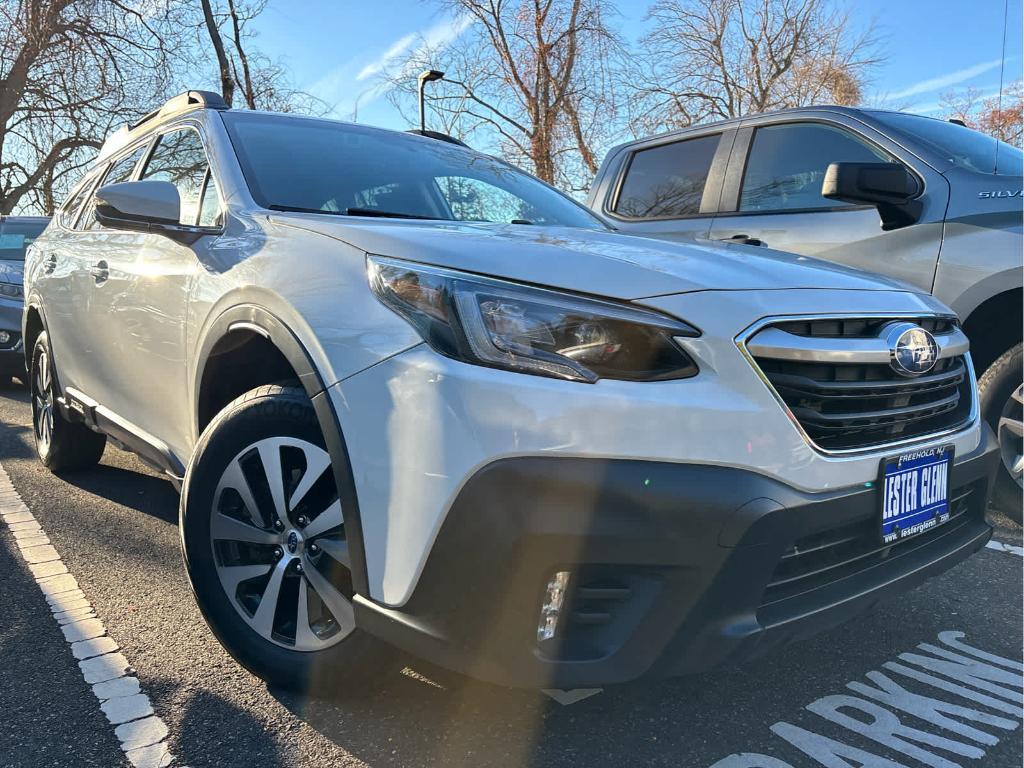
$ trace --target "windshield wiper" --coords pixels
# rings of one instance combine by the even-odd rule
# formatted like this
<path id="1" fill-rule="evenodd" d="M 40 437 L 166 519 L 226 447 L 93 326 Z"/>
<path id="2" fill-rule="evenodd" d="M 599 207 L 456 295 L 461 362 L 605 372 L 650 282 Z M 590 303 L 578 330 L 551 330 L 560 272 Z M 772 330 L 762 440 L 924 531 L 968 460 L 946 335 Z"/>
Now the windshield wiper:
<path id="1" fill-rule="evenodd" d="M 296 212 L 322 214 L 335 215 L 341 216 L 346 214 L 346 212 L 334 210 L 311 208 L 277 204 L 272 204 L 266 207 L 271 210 L 285 212 Z"/>
<path id="2" fill-rule="evenodd" d="M 354 207 L 345 208 L 345 214 L 356 216 L 379 217 L 409 219 L 442 220 L 437 217 L 415 214 L 387 211 L 378 209 Z"/>

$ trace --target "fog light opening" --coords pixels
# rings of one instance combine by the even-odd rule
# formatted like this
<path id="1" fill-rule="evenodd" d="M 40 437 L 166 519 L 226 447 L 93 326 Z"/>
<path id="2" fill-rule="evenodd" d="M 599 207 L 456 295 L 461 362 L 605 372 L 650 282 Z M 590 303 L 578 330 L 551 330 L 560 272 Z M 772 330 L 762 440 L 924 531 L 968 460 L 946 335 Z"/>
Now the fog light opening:
<path id="1" fill-rule="evenodd" d="M 559 571 L 552 576 L 547 584 L 544 598 L 541 608 L 537 631 L 537 641 L 542 642 L 552 639 L 556 634 L 570 578 L 570 571 Z"/>
<path id="2" fill-rule="evenodd" d="M 11 341 L 11 334 L 6 331 L 0 331 L 0 344 L 5 344 Z"/>

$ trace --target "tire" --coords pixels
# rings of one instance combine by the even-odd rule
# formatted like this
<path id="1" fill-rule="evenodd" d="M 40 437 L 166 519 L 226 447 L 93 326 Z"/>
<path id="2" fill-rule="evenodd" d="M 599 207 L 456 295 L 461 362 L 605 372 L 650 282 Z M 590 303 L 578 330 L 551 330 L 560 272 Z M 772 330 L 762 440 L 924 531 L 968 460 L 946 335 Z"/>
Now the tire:
<path id="1" fill-rule="evenodd" d="M 195 597 L 209 626 L 227 651 L 248 670 L 277 687 L 326 695 L 335 694 L 348 683 L 363 681 L 387 667 L 391 654 L 378 642 L 355 626 L 351 603 L 353 591 L 344 536 L 343 517 L 330 461 L 312 405 L 301 388 L 266 384 L 243 395 L 224 408 L 204 431 L 186 473 L 180 507 L 183 554 Z M 299 609 L 304 601 L 306 616 Z"/>
<path id="2" fill-rule="evenodd" d="M 99 463 L 106 445 L 106 437 L 90 429 L 83 424 L 66 420 L 57 404 L 58 386 L 47 332 L 43 331 L 37 339 L 33 351 L 29 383 L 33 416 L 33 430 L 37 456 L 42 464 L 55 473 L 91 467 Z"/>
<path id="3" fill-rule="evenodd" d="M 1008 350 L 992 363 L 982 376 L 978 383 L 981 413 L 996 433 L 1000 445 L 1001 461 L 993 491 L 993 502 L 1000 511 L 1019 523 L 1022 519 L 1022 434 L 1022 408 L 1024 404 L 1024 376 L 1022 372 L 1022 345 L 1018 344 Z"/>

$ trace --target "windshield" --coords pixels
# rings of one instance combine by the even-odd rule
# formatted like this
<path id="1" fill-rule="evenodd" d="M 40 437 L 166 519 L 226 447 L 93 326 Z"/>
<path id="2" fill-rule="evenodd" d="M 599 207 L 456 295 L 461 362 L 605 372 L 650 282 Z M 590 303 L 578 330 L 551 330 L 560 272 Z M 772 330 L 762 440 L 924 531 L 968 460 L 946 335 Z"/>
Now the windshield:
<path id="1" fill-rule="evenodd" d="M 1024 158 L 1020 149 L 982 133 L 955 123 L 910 114 L 893 112 L 873 112 L 874 117 L 880 122 L 913 139 L 923 143 L 955 165 L 970 170 L 988 174 L 1007 175 L 1021 175 Z"/>
<path id="2" fill-rule="evenodd" d="M 26 249 L 43 231 L 48 224 L 48 220 L 42 219 L 0 219 L 0 260 L 24 261 Z"/>
<path id="3" fill-rule="evenodd" d="M 603 225 L 585 208 L 531 176 L 499 160 L 435 139 L 326 120 L 231 112 L 222 114 L 248 185 L 257 203 L 267 208 L 344 215 L 552 225 L 603 229 Z"/>

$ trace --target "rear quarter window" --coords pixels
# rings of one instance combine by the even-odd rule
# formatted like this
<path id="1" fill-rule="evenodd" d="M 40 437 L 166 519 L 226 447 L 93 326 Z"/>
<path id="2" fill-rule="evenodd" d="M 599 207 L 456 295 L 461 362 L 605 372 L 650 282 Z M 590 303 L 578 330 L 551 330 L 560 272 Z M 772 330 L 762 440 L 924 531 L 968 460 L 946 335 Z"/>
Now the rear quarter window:
<path id="1" fill-rule="evenodd" d="M 712 135 L 679 141 L 637 151 L 630 160 L 613 211 L 620 216 L 638 219 L 684 217 L 699 214 L 705 186 L 721 135 Z"/>

